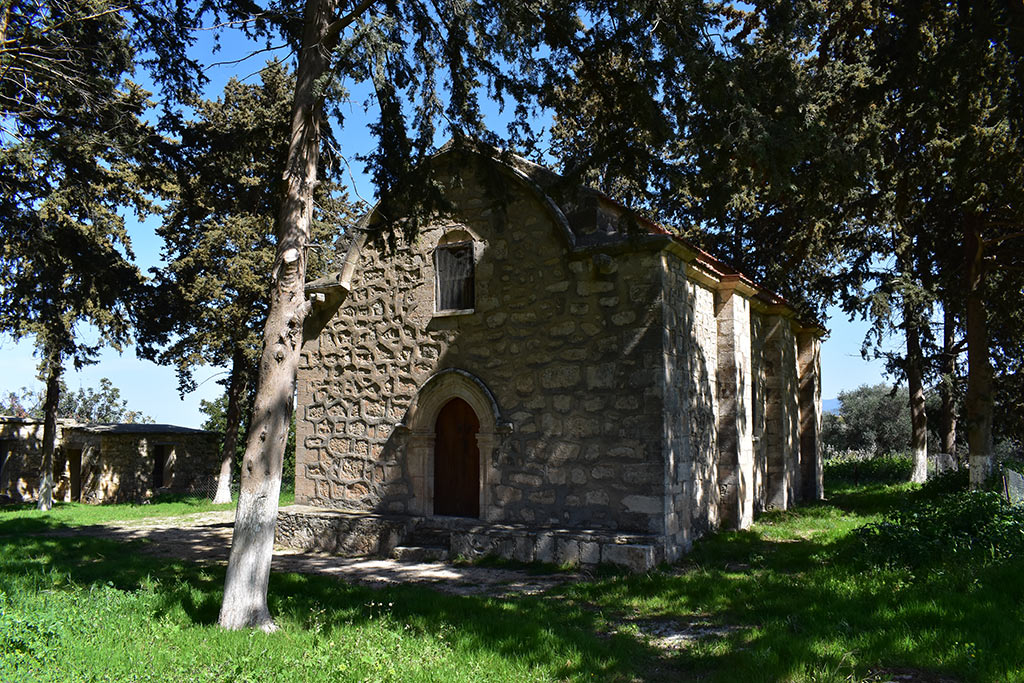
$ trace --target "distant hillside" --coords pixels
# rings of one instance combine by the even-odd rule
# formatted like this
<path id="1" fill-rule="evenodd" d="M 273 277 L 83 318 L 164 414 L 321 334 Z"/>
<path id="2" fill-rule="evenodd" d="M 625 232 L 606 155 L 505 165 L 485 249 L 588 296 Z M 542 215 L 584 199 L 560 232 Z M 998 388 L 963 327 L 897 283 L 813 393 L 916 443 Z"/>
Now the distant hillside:
<path id="1" fill-rule="evenodd" d="M 838 398 L 834 398 L 832 399 L 825 399 L 822 401 L 823 411 L 830 413 L 838 413 L 840 406 L 840 402 Z"/>

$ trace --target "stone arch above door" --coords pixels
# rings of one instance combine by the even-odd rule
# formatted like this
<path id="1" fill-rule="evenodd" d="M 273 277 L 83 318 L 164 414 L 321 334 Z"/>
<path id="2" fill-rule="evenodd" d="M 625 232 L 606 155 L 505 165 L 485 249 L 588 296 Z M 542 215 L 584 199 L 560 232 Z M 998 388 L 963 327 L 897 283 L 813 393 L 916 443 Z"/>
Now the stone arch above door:
<path id="1" fill-rule="evenodd" d="M 446 369 L 435 374 L 423 384 L 409 408 L 400 430 L 406 431 L 405 453 L 412 486 L 413 500 L 411 512 L 427 516 L 433 515 L 434 483 L 433 479 L 434 465 L 435 428 L 438 416 L 444 406 L 454 398 L 459 398 L 469 404 L 479 421 L 477 437 L 480 459 L 480 518 L 489 521 L 495 518 L 497 511 L 491 504 L 491 490 L 498 481 L 499 474 L 495 461 L 500 437 L 512 428 L 503 419 L 495 397 L 483 381 L 469 372 L 459 369 Z"/>

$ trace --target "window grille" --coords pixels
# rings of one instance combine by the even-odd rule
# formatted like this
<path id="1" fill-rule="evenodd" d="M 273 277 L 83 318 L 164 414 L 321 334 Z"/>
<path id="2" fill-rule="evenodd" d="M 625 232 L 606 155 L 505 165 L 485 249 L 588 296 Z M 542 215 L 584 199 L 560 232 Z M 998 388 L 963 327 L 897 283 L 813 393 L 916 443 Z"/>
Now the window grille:
<path id="1" fill-rule="evenodd" d="M 474 309 L 474 258 L 472 241 L 437 246 L 435 253 L 435 299 L 437 311 L 470 310 Z"/>

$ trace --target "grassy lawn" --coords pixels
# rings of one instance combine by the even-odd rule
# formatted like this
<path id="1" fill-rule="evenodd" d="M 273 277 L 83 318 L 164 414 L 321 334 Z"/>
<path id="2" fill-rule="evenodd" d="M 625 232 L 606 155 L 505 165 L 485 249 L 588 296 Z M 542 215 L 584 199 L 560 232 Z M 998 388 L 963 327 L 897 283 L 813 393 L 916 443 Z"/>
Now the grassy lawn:
<path id="1" fill-rule="evenodd" d="M 235 502 L 215 505 L 207 498 L 186 495 L 171 494 L 161 496 L 150 502 L 139 504 L 123 504 L 95 505 L 80 503 L 57 502 L 49 512 L 38 511 L 34 503 L 19 504 L 0 507 L 0 535 L 41 532 L 46 530 L 166 517 L 173 517 L 197 513 L 233 509 Z M 294 489 L 283 487 L 279 503 L 281 507 L 294 504 Z"/>
<path id="2" fill-rule="evenodd" d="M 376 591 L 321 577 L 275 573 L 270 586 L 271 608 L 283 629 L 276 634 L 222 632 L 215 627 L 224 571 L 127 552 L 124 545 L 90 538 L 0 537 L 0 681 L 414 681 L 605 680 L 818 681 L 889 680 L 883 673 L 913 670 L 933 681 L 938 674 L 966 681 L 1024 681 L 1024 563 L 1019 559 L 966 566 L 962 561 L 917 570 L 866 563 L 854 530 L 914 495 L 907 485 L 832 486 L 829 502 L 762 517 L 752 531 L 720 534 L 699 544 L 683 564 L 641 576 L 613 574 L 562 587 L 543 595 L 511 598 L 457 597 L 410 585 Z M 23 512 L 0 512 L 0 528 Z"/>

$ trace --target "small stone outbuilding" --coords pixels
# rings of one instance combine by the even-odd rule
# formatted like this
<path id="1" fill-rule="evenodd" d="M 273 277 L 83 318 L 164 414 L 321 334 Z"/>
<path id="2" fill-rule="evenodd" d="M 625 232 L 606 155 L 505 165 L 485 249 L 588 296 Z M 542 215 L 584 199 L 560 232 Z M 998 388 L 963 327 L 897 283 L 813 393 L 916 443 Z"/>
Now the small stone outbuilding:
<path id="1" fill-rule="evenodd" d="M 68 420 L 58 420 L 54 461 L 55 501 L 120 502 L 145 500 L 160 490 L 183 492 L 213 490 L 219 466 L 216 433 L 165 424 L 83 424 Z M 40 477 L 43 425 L 39 420 L 0 416 L 0 493 L 15 501 L 33 500 L 37 497 Z"/>
<path id="2" fill-rule="evenodd" d="M 558 176 L 525 160 L 452 149 L 435 156 L 431 168 L 453 210 L 420 229 L 416 239 L 389 247 L 375 237 L 376 216 L 370 215 L 349 249 L 339 281 L 349 294 L 321 334 L 304 345 L 297 387 L 296 501 L 301 507 L 281 513 L 280 543 L 345 552 L 390 552 L 397 546 L 438 543 L 463 556 L 494 554 L 526 561 L 611 562 L 641 569 L 679 558 L 701 534 L 723 526 L 746 528 L 756 513 L 822 497 L 820 361 L 821 326 L 803 322 L 785 301 L 721 262 L 592 189 L 565 186 Z"/>

